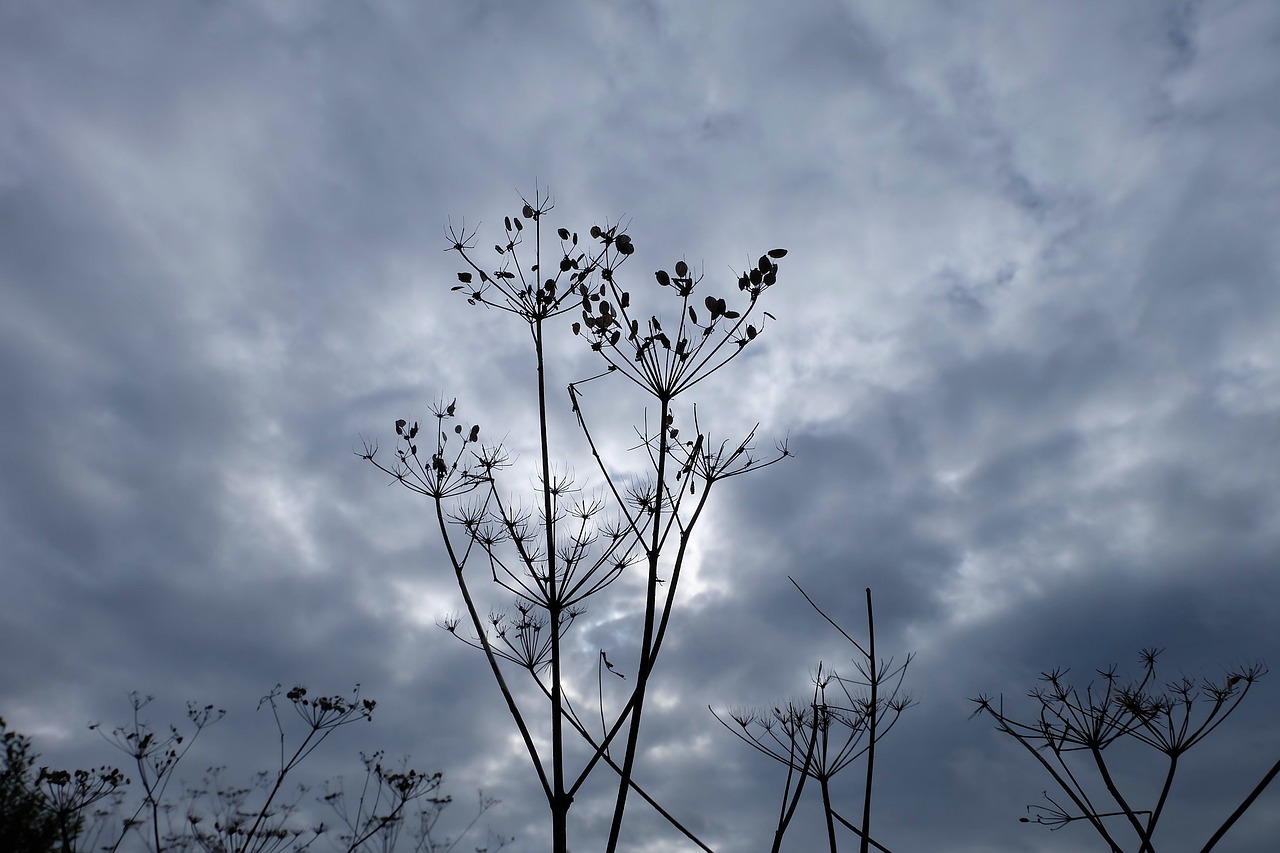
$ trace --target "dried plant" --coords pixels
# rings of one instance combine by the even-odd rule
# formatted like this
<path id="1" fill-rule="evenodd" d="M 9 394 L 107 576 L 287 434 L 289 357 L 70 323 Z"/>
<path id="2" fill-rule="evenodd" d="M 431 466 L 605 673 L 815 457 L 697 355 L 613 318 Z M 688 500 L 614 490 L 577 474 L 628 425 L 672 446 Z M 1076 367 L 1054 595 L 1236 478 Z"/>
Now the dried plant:
<path id="1" fill-rule="evenodd" d="M 400 770 L 390 770 L 383 765 L 384 753 L 379 751 L 371 755 L 360 754 L 366 775 L 357 796 L 349 798 L 341 780 L 327 784 L 323 802 L 328 804 L 344 825 L 337 838 L 352 850 L 367 849 L 394 850 L 405 825 L 407 807 L 424 800 L 440 809 L 450 800 L 438 794 L 442 779 L 442 773 L 424 774 L 408 767 L 407 759 L 401 762 Z"/>
<path id="2" fill-rule="evenodd" d="M 27 739 L 5 731 L 6 763 L 0 778 L 0 802 L 6 820 L 21 817 L 20 832 L 32 839 L 19 849 L 100 850 L 144 849 L 156 852 L 197 850 L 206 853 L 301 853 L 323 838 L 326 846 L 346 851 L 389 851 L 409 843 L 416 853 L 445 853 L 455 848 L 497 800 L 481 795 L 479 809 L 462 831 L 443 839 L 436 824 L 451 799 L 440 791 L 442 775 L 409 768 L 406 758 L 397 770 L 383 764 L 381 752 L 362 757 L 366 777 L 356 800 L 349 802 L 340 781 L 327 783 L 321 802 L 339 816 L 343 827 L 337 831 L 310 816 L 303 804 L 309 791 L 306 785 L 289 785 L 301 763 L 338 729 L 355 722 L 370 721 L 377 702 L 361 697 L 359 684 L 350 695 L 313 696 L 301 685 L 285 691 L 278 684 L 257 705 L 271 710 L 280 741 L 278 769 L 256 774 L 246 786 L 230 780 L 224 767 L 209 768 L 199 786 L 184 786 L 181 796 L 169 795 L 168 789 L 196 737 L 226 713 L 209 705 L 188 704 L 188 733 L 173 725 L 161 736 L 141 716 L 153 697 L 131 693 L 133 721 L 106 734 L 97 723 L 89 727 L 130 757 L 135 767 L 142 799 L 126 817 L 119 817 L 128 780 L 119 769 L 104 766 L 93 770 L 53 770 L 42 766 L 37 777 L 27 778 L 34 762 Z M 490 832 L 486 843 L 477 849 L 496 850 L 513 840 Z M 294 709 L 294 725 L 282 713 L 281 697 Z M 413 841 L 400 844 L 406 825 Z"/>
<path id="3" fill-rule="evenodd" d="M 417 420 L 396 419 L 397 446 L 392 461 L 383 463 L 376 444 L 366 443 L 359 454 L 413 492 L 432 500 L 439 533 L 462 599 L 470 634 L 458 631 L 464 617 L 447 618 L 442 626 L 483 653 L 548 801 L 554 853 L 567 851 L 568 814 L 578 791 L 601 761 L 616 771 L 619 779 L 607 850 L 616 850 L 630 790 L 653 802 L 633 781 L 646 693 L 672 613 L 693 533 L 715 484 L 788 457 L 785 443 L 765 459 L 754 451 L 754 428 L 741 441 L 715 441 L 693 406 L 679 407 L 685 393 L 721 370 L 762 333 L 772 316 L 758 308 L 759 297 L 776 283 L 782 249 L 770 250 L 737 279 L 737 300 L 705 293 L 701 279 L 684 260 L 654 274 L 660 292 L 677 301 L 677 313 L 665 320 L 642 309 L 621 282 L 620 269 L 636 248 L 621 225 L 592 226 L 586 241 L 564 227 L 544 236 L 544 220 L 553 204 L 540 193 L 515 216 L 504 218 L 505 241 L 494 245 L 499 264 L 491 269 L 477 260 L 474 230 L 449 228 L 448 243 L 466 266 L 454 287 L 471 305 L 495 309 L 516 319 L 527 329 L 533 346 L 531 380 L 536 386 L 538 460 L 535 489 L 528 505 L 507 499 L 499 477 L 512 463 L 503 446 L 482 443 L 479 425 L 458 422 L 457 400 L 432 406 L 424 435 Z M 621 676 L 602 649 L 597 668 L 600 731 L 597 736 L 567 698 L 568 666 L 565 638 L 591 602 L 631 568 L 643 573 L 644 605 L 634 664 L 620 708 L 607 712 L 600 667 Z M 567 331 L 584 339 L 604 363 L 602 372 L 568 384 L 569 404 L 602 479 L 601 495 L 585 497 L 574 478 L 552 464 L 546 346 L 553 319 L 576 313 Z M 586 390 L 617 376 L 639 396 L 645 416 L 636 430 L 644 475 L 624 477 L 625 464 L 607 458 L 586 410 Z M 548 704 L 549 751 L 537 746 L 531 709 L 521 705 L 507 677 L 508 665 L 527 672 Z M 514 615 L 480 610 L 476 580 L 489 581 L 515 598 Z M 577 731 L 591 752 L 574 770 L 566 767 L 566 730 Z M 624 389 L 601 388 L 609 406 L 616 409 Z M 664 809 L 659 811 L 690 836 Z"/>
<path id="4" fill-rule="evenodd" d="M 366 774 L 357 794 L 349 797 L 341 779 L 328 783 L 323 800 L 338 817 L 343 827 L 336 837 L 346 851 L 379 851 L 389 853 L 399 848 L 408 827 L 414 853 L 450 853 L 468 836 L 483 815 L 501 802 L 479 791 L 476 812 L 456 835 L 441 835 L 438 826 L 441 817 L 454 800 L 441 792 L 442 773 L 425 774 L 408 767 L 408 759 L 402 759 L 398 770 L 392 770 L 383 765 L 383 753 L 379 751 L 370 756 L 361 755 Z M 486 843 L 474 849 L 493 852 L 514 841 L 490 831 Z"/>
<path id="5" fill-rule="evenodd" d="M 57 827 L 58 840 L 62 850 L 71 852 L 75 847 L 75 841 L 82 831 L 86 810 L 91 806 L 112 796 L 117 790 L 128 782 L 119 769 L 105 765 L 94 769 L 57 770 L 41 767 L 35 783 L 43 795 L 45 807 L 53 817 Z"/>
<path id="6" fill-rule="evenodd" d="M 376 701 L 360 697 L 360 688 L 357 684 L 351 696 L 309 696 L 307 688 L 298 685 L 284 693 L 280 684 L 259 700 L 259 708 L 270 707 L 279 737 L 280 748 L 278 768 L 274 773 L 260 772 L 250 786 L 244 787 L 223 783 L 222 768 L 212 768 L 206 776 L 204 786 L 189 793 L 190 804 L 184 817 L 185 829 L 200 848 L 208 853 L 272 853 L 281 849 L 304 850 L 326 831 L 325 825 L 297 825 L 291 819 L 298 813 L 298 804 L 307 791 L 306 786 L 298 786 L 292 798 L 285 794 L 285 783 L 301 763 L 337 729 L 355 722 L 371 720 Z M 278 701 L 282 694 L 303 724 L 304 735 L 290 751 Z"/>
<path id="7" fill-rule="evenodd" d="M 899 665 L 877 657 L 871 590 L 866 588 L 868 639 L 865 647 L 845 631 L 792 579 L 807 602 L 857 650 L 859 657 L 852 661 L 858 676 L 846 678 L 819 662 L 813 679 L 814 689 L 807 702 L 790 702 L 767 711 L 750 710 L 729 712 L 726 719 L 711 708 L 718 721 L 749 746 L 786 767 L 787 773 L 771 851 L 778 852 L 798 806 L 807 780 L 812 778 L 819 786 L 829 850 L 838 850 L 837 822 L 859 837 L 861 853 L 871 848 L 889 853 L 888 849 L 871 837 L 871 811 L 876 745 L 894 726 L 905 709 L 915 703 L 901 688 L 912 655 Z M 835 810 L 829 785 L 835 776 L 861 758 L 865 761 L 865 784 L 860 825 L 852 822 Z"/>
<path id="8" fill-rule="evenodd" d="M 1142 652 L 1142 675 L 1136 681 L 1122 681 L 1114 667 L 1097 671 L 1103 683 L 1086 685 L 1083 691 L 1067 682 L 1065 669 L 1042 673 L 1041 684 L 1028 693 L 1038 706 L 1037 719 L 1023 723 L 1007 715 L 1002 701 L 979 695 L 974 716 L 987 715 L 996 721 L 996 729 L 1012 737 L 1028 751 L 1066 795 L 1072 805 L 1065 807 L 1045 794 L 1049 806 L 1029 806 L 1024 822 L 1049 826 L 1053 831 L 1080 820 L 1087 821 L 1114 852 L 1125 849 L 1120 839 L 1126 827 L 1136 836 L 1139 853 L 1155 853 L 1154 834 L 1166 809 L 1182 756 L 1210 736 L 1236 709 L 1254 684 L 1267 670 L 1259 663 L 1229 671 L 1221 681 L 1183 676 L 1173 682 L 1161 683 L 1156 676 L 1156 662 L 1162 650 L 1148 649 Z M 1108 751 L 1118 743 L 1142 746 L 1162 756 L 1163 777 L 1151 809 L 1138 809 L 1134 793 L 1122 791 Z M 1209 837 L 1200 850 L 1208 853 L 1280 772 L 1279 760 Z M 1086 781 L 1095 776 L 1114 810 L 1105 810 L 1094 803 L 1104 795 Z"/>
<path id="9" fill-rule="evenodd" d="M 171 725 L 167 736 L 159 736 L 141 717 L 142 710 L 152 702 L 154 697 L 141 695 L 135 691 L 130 694 L 133 721 L 127 726 L 116 727 L 110 734 L 103 732 L 99 724 L 90 724 L 90 729 L 98 732 L 133 761 L 143 793 L 143 798 L 133 815 L 124 821 L 124 829 L 111 850 L 117 849 L 130 829 L 149 824 L 151 843 L 158 853 L 164 849 L 164 840 L 160 830 L 160 817 L 164 795 L 174 770 L 203 729 L 225 716 L 225 709 L 215 709 L 213 705 L 200 706 L 188 702 L 187 716 L 194 729 L 190 736 L 182 735 L 176 726 Z M 149 821 L 142 821 L 139 816 L 148 813 Z"/>
<path id="10" fill-rule="evenodd" d="M 482 790 L 477 792 L 476 808 L 469 822 L 456 834 L 442 834 L 437 825 L 446 807 L 454 801 L 448 797 L 429 799 L 420 802 L 412 834 L 414 841 L 411 853 L 450 853 L 455 850 L 475 827 L 481 817 L 492 808 L 500 804 L 501 800 L 487 795 Z M 485 841 L 472 849 L 477 853 L 493 853 L 514 842 L 514 837 L 504 836 L 490 828 L 486 832 Z"/>

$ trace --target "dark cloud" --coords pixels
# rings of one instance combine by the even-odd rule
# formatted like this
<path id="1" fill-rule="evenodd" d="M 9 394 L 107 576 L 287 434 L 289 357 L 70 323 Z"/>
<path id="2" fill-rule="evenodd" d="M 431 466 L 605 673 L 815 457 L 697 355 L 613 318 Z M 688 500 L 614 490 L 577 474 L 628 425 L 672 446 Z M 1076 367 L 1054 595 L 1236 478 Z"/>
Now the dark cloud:
<path id="1" fill-rule="evenodd" d="M 1086 850 L 1086 831 L 1047 832 L 1015 823 L 1046 784 L 1028 758 L 968 714 L 980 692 L 1020 702 L 1041 672 L 1062 665 L 1083 680 L 1110 663 L 1135 673 L 1142 647 L 1165 646 L 1168 672 L 1206 673 L 1276 655 L 1280 488 L 1280 307 L 1277 303 L 1277 15 L 1269 3 L 980 9 L 821 2 L 794 9 L 683 3 L 562 3 L 531 11 L 500 4 L 312 3 L 84 4 L 73 14 L 22 1 L 0 10 L 0 382 L 6 441 L 0 451 L 1 714 L 56 765 L 121 759 L 84 726 L 126 721 L 130 689 L 153 695 L 152 722 L 180 721 L 188 698 L 229 708 L 186 761 L 189 774 L 221 762 L 246 775 L 269 767 L 277 733 L 257 701 L 278 682 L 330 694 L 360 688 L 379 701 L 375 722 L 339 735 L 311 760 L 312 778 L 358 772 L 357 753 L 381 748 L 447 774 L 460 818 L 479 787 L 505 801 L 490 817 L 525 850 L 544 850 L 544 804 L 521 744 L 479 656 L 435 625 L 460 606 L 429 507 L 357 458 L 365 438 L 390 453 L 396 417 L 429 421 L 428 403 L 457 396 L 461 418 L 513 449 L 512 492 L 534 479 L 532 374 L 525 331 L 449 292 L 458 268 L 445 234 L 465 227 L 484 251 L 525 193 L 552 192 L 554 226 L 626 222 L 639 249 L 624 269 L 640 302 L 652 271 L 684 257 L 721 293 L 767 248 L 790 249 L 768 308 L 777 318 L 733 369 L 699 387 L 699 417 L 719 436 L 756 433 L 761 454 L 785 438 L 796 458 L 720 487 L 696 541 L 647 716 L 639 779 L 720 850 L 759 848 L 771 829 L 782 769 L 743 746 L 706 710 L 765 706 L 807 693 L 818 665 L 851 671 L 853 651 L 786 579 L 792 576 L 839 624 L 861 637 L 865 587 L 874 589 L 879 648 L 911 663 L 906 687 L 918 701 L 882 746 L 878 822 L 893 849 Z M 1279 755 L 1270 678 L 1188 769 L 1166 838 L 1214 822 Z M 590 707 L 601 648 L 624 674 L 634 670 L 635 583 L 626 578 L 584 616 L 573 646 L 578 707 Z M 586 489 L 598 484 L 562 388 L 597 369 L 576 338 L 553 343 L 551 423 L 564 466 Z M 607 454 L 625 469 L 644 402 L 603 379 L 586 387 L 583 407 Z M 601 775 L 578 796 L 573 846 L 591 848 L 607 833 L 613 782 Z M 628 850 L 672 849 L 678 836 L 639 804 L 628 819 Z M 1262 800 L 1232 834 L 1233 850 L 1270 851 L 1277 831 Z M 793 830 L 795 850 L 823 843 L 810 805 Z M 852 803 L 861 790 L 851 771 L 835 795 Z M 506 608 L 506 595 L 485 593 L 481 607 Z"/>

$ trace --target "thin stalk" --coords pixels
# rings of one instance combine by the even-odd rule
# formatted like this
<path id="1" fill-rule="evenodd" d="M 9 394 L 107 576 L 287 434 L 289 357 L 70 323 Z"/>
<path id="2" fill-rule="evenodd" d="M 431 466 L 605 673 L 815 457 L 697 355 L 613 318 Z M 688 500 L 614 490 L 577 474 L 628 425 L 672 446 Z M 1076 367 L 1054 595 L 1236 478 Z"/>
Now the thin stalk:
<path id="1" fill-rule="evenodd" d="M 567 815 L 572 801 L 565 793 L 560 623 L 562 608 L 557 589 L 555 527 L 548 435 L 543 321 L 540 313 L 535 315 L 532 325 L 536 356 L 542 488 L 545 535 L 548 615 L 551 634 L 551 718 L 552 740 L 552 790 L 550 802 L 553 818 L 553 853 L 567 853 Z M 540 217 L 535 228 L 538 240 L 537 255 L 540 261 Z"/>
<path id="2" fill-rule="evenodd" d="M 1073 803 L 1108 844 L 1112 851 L 1121 851 L 1122 849 L 1110 834 L 1092 806 L 1083 789 L 1068 783 L 1053 765 L 1044 758 L 1038 749 L 1027 740 L 1022 733 L 1013 728 L 1003 714 L 989 708 L 989 712 L 1000 725 L 1000 730 L 1013 737 L 1044 768 L 1063 791 L 1069 796 Z M 1062 761 L 1060 755 L 1057 760 Z"/>
<path id="3" fill-rule="evenodd" d="M 791 797 L 789 807 L 787 803 L 787 791 L 790 787 L 792 775 L 795 770 L 793 760 L 788 762 L 788 771 L 787 786 L 784 790 L 783 805 L 785 812 L 781 815 L 776 829 L 771 853 L 779 853 L 783 839 L 800 801 L 806 781 L 809 777 L 817 742 L 817 718 L 815 714 L 814 724 L 807 739 L 803 763 L 799 769 L 799 778 L 794 792 Z M 789 738 L 791 752 L 790 759 L 794 759 L 794 738 Z M 818 687 L 815 685 L 814 705 L 816 705 Z"/>
<path id="4" fill-rule="evenodd" d="M 619 788 L 606 853 L 616 853 L 637 749 L 644 700 L 653 663 L 652 652 L 656 615 L 658 575 L 661 540 L 661 522 L 667 458 L 669 454 L 667 420 L 670 410 L 670 398 L 665 396 L 660 399 L 661 405 L 658 422 L 659 441 L 650 546 L 648 550 L 648 569 L 645 616 L 642 641 L 627 744 L 620 776 Z"/>
<path id="5" fill-rule="evenodd" d="M 1201 853 L 1209 853 L 1238 819 L 1254 802 L 1263 791 L 1280 773 L 1280 761 L 1277 761 L 1257 785 L 1218 829 L 1201 850 Z"/>
<path id="6" fill-rule="evenodd" d="M 710 848 L 661 805 L 636 782 L 631 778 L 629 785 L 635 792 L 674 828 L 680 832 L 700 849 L 708 853 L 714 853 Z M 586 729 L 577 721 L 570 717 L 570 722 L 590 745 L 594 746 L 595 742 Z M 621 768 L 609 755 L 603 754 L 603 761 L 616 772 L 621 774 Z"/>
<path id="7" fill-rule="evenodd" d="M 877 736 L 878 691 L 879 673 L 875 656 L 875 638 L 871 588 L 867 587 L 866 592 L 868 631 L 868 655 L 870 691 L 869 728 L 869 741 L 867 750 L 866 777 L 864 796 L 860 853 L 868 853 L 870 830 L 872 791 L 874 771 L 875 748 Z"/>
<path id="8" fill-rule="evenodd" d="M 1103 758 L 1100 749 L 1095 745 L 1091 745 L 1090 750 L 1100 774 L 1109 793 L 1124 812 L 1126 817 L 1139 837 L 1141 844 L 1139 853 L 1151 853 L 1152 849 L 1149 836 L 1127 801 L 1117 787 Z"/>
<path id="9" fill-rule="evenodd" d="M 807 774 L 801 773 L 795 791 L 791 790 L 792 780 L 796 773 L 795 769 L 792 765 L 788 764 L 787 778 L 783 793 L 778 820 L 776 825 L 771 853 L 779 853 L 784 836 L 800 799 Z M 794 755 L 794 744 L 792 748 Z"/>
<path id="10" fill-rule="evenodd" d="M 279 792 L 287 775 L 305 755 L 311 751 L 306 748 L 317 731 L 313 729 L 299 746 L 286 765 L 282 762 L 281 768 L 277 775 L 275 782 L 249 830 L 245 834 L 245 846 L 241 849 L 248 849 L 248 844 L 255 839 L 258 829 L 267 817 L 275 797 Z M 282 754 L 283 758 L 283 748 L 284 734 L 281 730 Z M 330 730 L 321 735 L 320 740 L 324 740 Z"/>
<path id="11" fill-rule="evenodd" d="M 867 841 L 869 845 L 882 853 L 892 853 L 888 848 L 876 841 L 865 836 L 860 829 L 842 816 L 838 812 L 832 811 L 830 815 L 848 829 Z"/>
<path id="12" fill-rule="evenodd" d="M 833 817 L 833 809 L 830 798 L 828 777 L 824 774 L 819 780 L 823 803 L 825 821 L 827 830 L 830 853 L 837 853 L 838 849 Z"/>
<path id="13" fill-rule="evenodd" d="M 634 791 L 677 830 L 706 853 L 713 853 L 713 851 L 650 795 L 632 778 L 629 784 Z M 571 727 L 578 732 L 588 745 L 596 749 L 598 758 L 602 758 L 611 769 L 620 774 L 622 768 L 604 751 L 599 749 L 596 741 L 573 709 L 571 703 L 567 703 L 565 718 Z M 538 685 L 549 700 L 551 692 L 542 681 L 538 680 Z M 571 798 L 576 792 L 576 786 L 567 793 Z M 601 687 L 600 693 L 603 719 L 603 692 Z M 585 774 L 578 782 L 586 778 Z"/>
<path id="14" fill-rule="evenodd" d="M 514 698 L 498 663 L 497 656 L 490 641 L 463 574 L 463 568 L 449 536 L 442 501 L 436 500 L 437 521 L 449 558 L 454 568 L 456 580 L 469 616 L 483 652 L 509 711 L 519 730 L 547 798 L 552 798 L 552 789 L 536 746 L 522 713 Z"/>
<path id="15" fill-rule="evenodd" d="M 1147 821 L 1147 837 L 1150 838 L 1154 833 L 1155 826 L 1161 815 L 1168 798 L 1177 768 L 1179 755 L 1176 751 L 1169 755 L 1169 766 L 1155 807 Z"/>

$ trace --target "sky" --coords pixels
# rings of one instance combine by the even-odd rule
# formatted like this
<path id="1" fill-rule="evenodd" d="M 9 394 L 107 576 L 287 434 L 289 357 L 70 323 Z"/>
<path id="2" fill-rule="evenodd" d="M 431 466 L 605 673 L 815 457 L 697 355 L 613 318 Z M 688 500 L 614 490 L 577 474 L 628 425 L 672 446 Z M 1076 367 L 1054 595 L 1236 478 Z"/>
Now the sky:
<path id="1" fill-rule="evenodd" d="M 277 732 L 258 700 L 276 684 L 376 698 L 374 721 L 339 731 L 303 765 L 309 780 L 360 774 L 359 752 L 378 749 L 444 775 L 453 827 L 465 825 L 479 789 L 503 801 L 481 819 L 523 852 L 550 849 L 545 801 L 482 658 L 436 625 L 462 606 L 426 503 L 358 458 L 363 439 L 393 445 L 395 418 L 420 419 L 446 398 L 518 457 L 505 486 L 518 496 L 533 482 L 533 373 L 528 336 L 510 317 L 460 299 L 446 229 L 466 224 L 486 247 L 535 191 L 554 196 L 547 227 L 624 224 L 637 249 L 623 270 L 638 299 L 658 298 L 652 272 L 684 258 L 726 293 L 764 250 L 786 247 L 778 284 L 761 299 L 777 322 L 695 395 L 700 415 L 726 436 L 758 426 L 762 450 L 785 438 L 795 458 L 717 487 L 700 528 L 646 713 L 637 778 L 719 851 L 768 850 L 783 770 L 740 744 L 706 709 L 766 708 L 808 692 L 819 662 L 849 672 L 852 650 L 788 583 L 790 575 L 855 637 L 864 633 L 864 588 L 874 589 L 878 650 L 899 662 L 915 653 L 903 686 L 916 701 L 877 750 L 875 836 L 893 851 L 1096 851 L 1087 826 L 1050 830 L 1017 822 L 1052 783 L 968 701 L 984 693 L 1031 719 L 1037 675 L 1062 666 L 1083 686 L 1099 667 L 1137 673 L 1141 648 L 1162 647 L 1161 672 L 1220 678 L 1228 668 L 1280 656 L 1280 6 L 1270 2 L 752 2 L 572 0 L 545 3 L 276 0 L 74 3 L 2 0 L 0 18 L 0 714 L 55 767 L 123 762 L 87 724 L 128 722 L 130 690 L 156 696 L 142 717 L 162 730 L 192 700 L 228 709 L 196 742 L 178 774 L 194 783 L 213 764 L 239 780 L 274 767 Z M 1280 756 L 1280 676 L 1271 675 L 1183 766 L 1164 838 L 1206 837 Z M 574 690 L 593 693 L 598 649 L 634 673 L 623 632 L 642 604 L 624 581 L 574 627 Z M 556 458 L 588 488 L 599 483 L 560 388 L 600 369 L 580 339 L 560 328 L 549 365 Z M 1269 789 L 1218 850 L 1263 853 L 1280 837 L 1280 789 Z M 572 810 L 571 849 L 603 849 L 613 784 L 600 774 Z M 623 829 L 627 853 L 694 849 L 636 802 Z M 644 400 L 619 390 L 596 416 L 620 453 L 645 415 Z M 824 835 L 811 799 L 788 836 L 788 850 L 812 850 Z M 854 769 L 837 779 L 834 796 L 853 813 L 862 791 Z M 1126 779 L 1155 778 L 1126 753 Z"/>

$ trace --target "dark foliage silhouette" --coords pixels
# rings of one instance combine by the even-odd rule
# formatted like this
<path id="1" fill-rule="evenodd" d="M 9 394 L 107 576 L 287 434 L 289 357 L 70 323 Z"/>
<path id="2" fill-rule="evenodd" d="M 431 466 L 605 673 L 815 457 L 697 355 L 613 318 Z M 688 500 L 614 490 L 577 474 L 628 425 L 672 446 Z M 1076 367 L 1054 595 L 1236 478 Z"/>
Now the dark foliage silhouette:
<path id="1" fill-rule="evenodd" d="M 34 765 L 39 756 L 32 751 L 30 738 L 9 730 L 4 719 L 0 717 L 0 738 L 3 742 L 4 764 L 0 771 L 0 837 L 13 853 L 45 853 L 67 838 L 68 830 L 61 826 L 69 821 L 78 836 L 80 823 L 76 815 L 60 817 L 42 793 L 34 771 Z"/>

